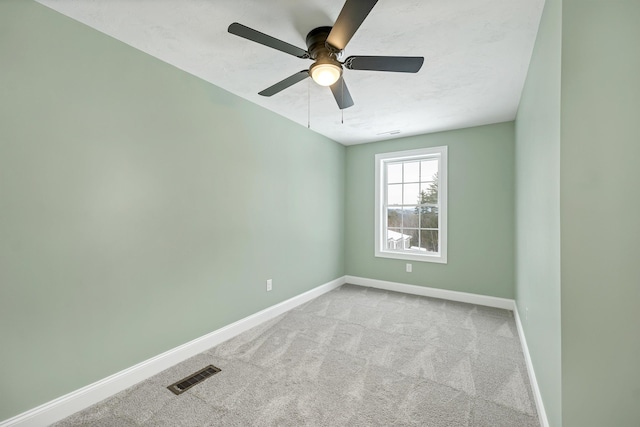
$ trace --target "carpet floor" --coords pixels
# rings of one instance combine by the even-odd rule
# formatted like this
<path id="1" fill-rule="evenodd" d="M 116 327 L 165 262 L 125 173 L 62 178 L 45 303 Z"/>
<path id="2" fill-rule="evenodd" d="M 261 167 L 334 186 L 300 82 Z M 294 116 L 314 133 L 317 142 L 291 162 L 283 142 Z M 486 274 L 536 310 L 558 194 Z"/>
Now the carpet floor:
<path id="1" fill-rule="evenodd" d="M 349 285 L 338 288 L 169 369 L 110 398 L 56 423 L 55 427 L 84 426 L 437 426 L 535 427 L 539 425 L 526 367 L 512 312 L 498 309 Z M 177 396 L 166 387 L 210 364 L 220 368 L 220 372 Z"/>

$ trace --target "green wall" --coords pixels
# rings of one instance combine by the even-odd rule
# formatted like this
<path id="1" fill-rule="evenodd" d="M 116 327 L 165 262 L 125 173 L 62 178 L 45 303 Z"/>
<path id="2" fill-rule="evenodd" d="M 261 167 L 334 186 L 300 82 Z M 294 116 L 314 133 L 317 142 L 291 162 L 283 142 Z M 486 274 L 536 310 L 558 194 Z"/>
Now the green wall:
<path id="1" fill-rule="evenodd" d="M 638 261 L 639 222 L 640 94 L 640 3 L 636 0 L 547 0 L 516 123 L 507 123 L 345 147 L 32 2 L 9 0 L 0 2 L 0 371 L 0 420 L 9 418 L 344 274 L 516 299 L 551 427 L 640 426 L 640 265 Z M 374 157 L 377 153 L 443 145 L 449 146 L 449 264 L 413 262 L 413 273 L 405 273 L 405 261 L 373 257 Z M 274 292 L 264 292 L 265 279 L 274 279 Z"/>
<path id="2" fill-rule="evenodd" d="M 516 301 L 548 420 L 552 427 L 560 426 L 562 422 L 561 397 L 560 252 L 560 113 L 562 5 L 561 0 L 546 0 L 537 38 L 520 104 L 516 124 Z"/>
<path id="3" fill-rule="evenodd" d="M 564 427 L 584 427 L 599 426 L 640 427 L 640 169 L 640 0 L 563 0 L 561 175 L 562 344 L 562 394 Z"/>
<path id="4" fill-rule="evenodd" d="M 344 275 L 344 213 L 345 147 L 33 2 L 15 0 L 0 2 L 0 337 L 0 421 L 77 389 L 267 307 Z M 274 291 L 265 293 L 265 279 L 274 279 Z"/>
<path id="5" fill-rule="evenodd" d="M 346 270 L 349 275 L 513 299 L 514 293 L 514 126 L 511 122 L 498 124 L 347 147 L 346 223 L 348 224 L 346 238 Z M 374 154 L 442 145 L 448 146 L 448 264 L 413 262 L 413 273 L 405 273 L 405 260 L 374 257 Z"/>
<path id="6" fill-rule="evenodd" d="M 640 425 L 640 310 L 640 268 L 637 243 L 640 239 L 638 183 L 640 176 L 637 160 L 640 156 L 640 83 L 640 51 L 637 46 L 640 35 L 640 1 L 571 0 L 547 0 L 516 123 L 516 158 L 517 184 L 516 195 L 517 266 L 516 297 L 535 370 L 551 427 L 634 427 Z M 529 311 L 528 321 L 523 317 L 527 307 Z"/>

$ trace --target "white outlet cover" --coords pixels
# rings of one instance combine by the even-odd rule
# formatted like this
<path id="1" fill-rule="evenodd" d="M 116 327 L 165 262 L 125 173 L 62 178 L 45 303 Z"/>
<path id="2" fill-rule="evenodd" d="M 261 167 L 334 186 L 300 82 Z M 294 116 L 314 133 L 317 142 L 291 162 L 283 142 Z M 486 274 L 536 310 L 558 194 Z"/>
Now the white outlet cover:
<path id="1" fill-rule="evenodd" d="M 408 263 L 406 265 L 406 272 L 410 272 L 408 273 L 412 272 L 412 264 Z"/>

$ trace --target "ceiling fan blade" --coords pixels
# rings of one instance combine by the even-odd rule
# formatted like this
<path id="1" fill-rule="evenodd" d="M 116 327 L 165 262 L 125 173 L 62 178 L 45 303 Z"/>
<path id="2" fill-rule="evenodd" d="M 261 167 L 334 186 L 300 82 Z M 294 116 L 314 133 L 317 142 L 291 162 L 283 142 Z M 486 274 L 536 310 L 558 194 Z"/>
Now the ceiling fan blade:
<path id="1" fill-rule="evenodd" d="M 248 27 L 238 23 L 232 23 L 228 28 L 229 33 L 239 36 L 258 43 L 303 59 L 309 58 L 308 52 L 300 48 Z"/>
<path id="2" fill-rule="evenodd" d="M 269 97 L 303 80 L 309 76 L 308 70 L 303 70 L 290 76 L 279 82 L 260 92 L 259 91 L 259 95 Z"/>
<path id="3" fill-rule="evenodd" d="M 384 71 L 395 72 L 415 73 L 419 71 L 424 61 L 423 57 L 384 56 L 350 56 L 345 60 L 344 65 L 347 69 L 358 70 Z"/>
<path id="4" fill-rule="evenodd" d="M 334 84 L 330 86 L 331 90 L 338 105 L 340 109 L 345 109 L 354 105 L 354 103 L 342 76 Z"/>
<path id="5" fill-rule="evenodd" d="M 327 44 L 340 51 L 344 49 L 354 34 L 368 15 L 378 0 L 346 0 L 346 1 L 327 39 Z"/>

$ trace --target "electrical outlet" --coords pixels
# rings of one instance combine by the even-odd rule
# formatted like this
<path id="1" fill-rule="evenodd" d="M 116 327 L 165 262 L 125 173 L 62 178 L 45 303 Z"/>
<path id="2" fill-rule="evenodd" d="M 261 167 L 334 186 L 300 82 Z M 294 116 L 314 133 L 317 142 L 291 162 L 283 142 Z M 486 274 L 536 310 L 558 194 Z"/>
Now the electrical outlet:
<path id="1" fill-rule="evenodd" d="M 406 272 L 411 273 L 412 271 L 412 264 L 408 263 L 406 265 Z"/>
<path id="2" fill-rule="evenodd" d="M 528 320 L 529 309 L 527 306 L 525 309 L 525 320 Z"/>
<path id="3" fill-rule="evenodd" d="M 266 291 L 271 291 L 272 289 L 272 279 L 268 279 L 266 282 Z"/>

